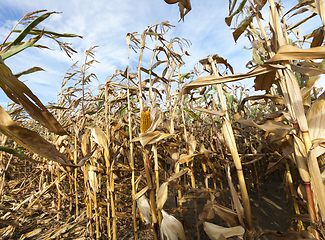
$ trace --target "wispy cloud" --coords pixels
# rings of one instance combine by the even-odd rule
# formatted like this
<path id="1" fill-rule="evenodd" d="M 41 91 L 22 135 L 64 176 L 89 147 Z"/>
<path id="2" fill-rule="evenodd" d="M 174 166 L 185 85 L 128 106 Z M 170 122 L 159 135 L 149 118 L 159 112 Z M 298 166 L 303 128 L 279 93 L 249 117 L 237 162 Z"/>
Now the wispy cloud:
<path id="1" fill-rule="evenodd" d="M 75 38 L 66 40 L 73 43 L 73 47 L 78 51 L 70 60 L 63 51 L 59 51 L 57 44 L 49 39 L 42 39 L 39 43 L 49 46 L 52 50 L 29 49 L 6 61 L 14 73 L 36 66 L 43 67 L 46 71 L 32 74 L 22 78 L 37 96 L 44 102 L 55 100 L 60 90 L 61 81 L 65 72 L 76 61 L 82 63 L 84 59 L 83 52 L 92 46 L 99 45 L 95 58 L 100 62 L 91 70 L 99 77 L 99 83 L 104 83 L 107 76 L 111 75 L 116 68 L 125 69 L 127 62 L 127 49 L 125 37 L 128 32 L 142 32 L 148 25 L 167 20 L 172 24 L 176 26 L 165 36 L 166 40 L 175 37 L 186 38 L 192 42 L 192 46 L 187 50 L 191 56 L 185 58 L 186 65 L 182 71 L 190 71 L 197 62 L 208 55 L 216 53 L 227 59 L 234 68 L 235 72 L 246 72 L 245 64 L 251 59 L 251 52 L 243 48 L 250 45 L 246 37 L 241 37 L 235 44 L 232 36 L 232 32 L 223 20 L 228 13 L 228 4 L 223 1 L 192 1 L 192 10 L 185 18 L 185 22 L 178 22 L 179 18 L 178 5 L 166 5 L 163 0 L 142 0 L 101 1 L 79 0 L 60 1 L 40 0 L 29 1 L 13 0 L 3 0 L 0 7 L 0 38 L 4 39 L 14 25 L 25 13 L 36 10 L 45 9 L 63 13 L 53 15 L 39 26 L 58 32 L 74 33 L 83 36 L 83 39 Z M 131 63 L 136 63 L 139 55 L 131 54 Z M 254 79 L 246 80 L 245 85 L 251 88 Z M 1 91 L 0 98 L 5 103 L 4 96 Z M 309 26 L 312 30 L 318 26 Z M 292 1 L 291 7 L 297 1 Z"/>

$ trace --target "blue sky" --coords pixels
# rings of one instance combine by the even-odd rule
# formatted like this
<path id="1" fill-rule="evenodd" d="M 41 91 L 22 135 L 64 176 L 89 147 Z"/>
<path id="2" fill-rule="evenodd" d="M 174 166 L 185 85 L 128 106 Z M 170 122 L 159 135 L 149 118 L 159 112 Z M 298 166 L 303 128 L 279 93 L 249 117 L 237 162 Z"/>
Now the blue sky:
<path id="1" fill-rule="evenodd" d="M 81 35 L 85 38 L 67 39 L 78 52 L 70 59 L 58 46 L 54 41 L 44 38 L 39 43 L 50 47 L 54 50 L 29 49 L 7 60 L 6 64 L 16 73 L 35 66 L 41 67 L 47 71 L 34 73 L 21 78 L 26 84 L 41 100 L 45 104 L 50 101 L 56 101 L 56 97 L 59 92 L 62 79 L 65 73 L 75 61 L 84 62 L 83 52 L 92 46 L 99 45 L 95 58 L 99 61 L 91 71 L 97 75 L 99 82 L 93 81 L 94 85 L 103 84 L 115 69 L 125 69 L 127 62 L 127 47 L 125 37 L 128 32 L 142 32 L 149 25 L 164 21 L 176 26 L 164 37 L 168 40 L 176 36 L 190 40 L 192 44 L 190 48 L 186 49 L 191 56 L 184 58 L 186 65 L 182 71 L 189 72 L 200 59 L 216 53 L 227 59 L 237 73 L 247 72 L 245 65 L 251 58 L 251 51 L 245 50 L 244 46 L 250 47 L 249 41 L 243 36 L 235 43 L 232 36 L 232 32 L 223 19 L 228 15 L 228 1 L 220 0 L 192 1 L 192 9 L 185 17 L 185 22 L 179 22 L 179 13 L 177 4 L 169 5 L 162 0 L 140 0 L 136 1 L 130 0 L 111 1 L 69 0 L 64 1 L 40 0 L 27 1 L 19 0 L 2 0 L 0 6 L 0 41 L 2 42 L 19 19 L 27 12 L 43 9 L 50 11 L 57 11 L 63 13 L 52 15 L 38 27 L 62 33 L 72 33 Z M 317 15 L 312 22 L 301 26 L 303 35 L 320 26 L 321 22 Z M 282 3 L 287 11 L 298 2 L 297 0 L 289 0 Z M 0 105 L 6 108 L 7 100 L 6 95 L 0 91 Z M 131 58 L 131 68 L 137 66 L 138 54 L 132 53 Z M 254 79 L 248 79 L 240 82 L 248 88 L 252 88 Z M 263 17 L 267 20 L 268 7 L 265 7 Z M 324 79 L 318 85 L 325 85 Z M 291 20 L 295 22 L 296 17 Z"/>

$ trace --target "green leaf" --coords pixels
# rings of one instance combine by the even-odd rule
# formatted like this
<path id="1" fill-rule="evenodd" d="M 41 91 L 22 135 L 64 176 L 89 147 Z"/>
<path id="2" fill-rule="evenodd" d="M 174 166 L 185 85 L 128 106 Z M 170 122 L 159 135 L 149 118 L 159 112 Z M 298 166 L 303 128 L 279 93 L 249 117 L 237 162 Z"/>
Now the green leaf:
<path id="1" fill-rule="evenodd" d="M 163 34 L 160 33 L 150 32 L 146 32 L 146 35 L 150 35 L 159 36 Z"/>
<path id="2" fill-rule="evenodd" d="M 228 26 L 232 25 L 231 24 L 232 18 L 236 15 L 241 12 L 247 1 L 248 0 L 243 0 L 240 4 L 236 11 L 234 12 L 229 16 L 225 18 L 225 21 Z"/>
<path id="3" fill-rule="evenodd" d="M 185 73 L 181 75 L 179 79 L 180 83 L 183 83 L 184 78 L 189 79 L 190 77 L 190 73 Z"/>
<path id="4" fill-rule="evenodd" d="M 240 36 L 246 29 L 252 21 L 253 19 L 256 15 L 256 13 L 254 13 L 252 14 L 241 21 L 240 23 L 233 33 L 233 35 L 235 42 L 237 41 Z"/>
<path id="5" fill-rule="evenodd" d="M 20 76 L 29 74 L 35 72 L 39 71 L 43 71 L 45 70 L 39 67 L 34 67 L 32 68 L 31 68 L 27 70 L 20 72 L 16 74 L 14 74 L 18 79 Z"/>
<path id="6" fill-rule="evenodd" d="M 4 60 L 20 52 L 29 47 L 33 46 L 42 36 L 40 35 L 30 39 L 21 45 L 18 46 L 9 51 L 5 52 L 1 54 L 2 59 Z"/>
<path id="7" fill-rule="evenodd" d="M 29 33 L 32 29 L 47 18 L 52 14 L 55 13 L 60 13 L 55 11 L 53 12 L 49 12 L 42 15 L 38 17 L 27 26 L 16 38 L 12 43 L 12 45 L 16 45 L 20 43 Z"/>
<path id="8" fill-rule="evenodd" d="M 26 159 L 30 160 L 31 159 L 24 154 L 16 150 L 9 147 L 0 146 L 0 151 L 3 151 L 18 157 L 22 159 Z"/>
<path id="9" fill-rule="evenodd" d="M 264 63 L 260 58 L 260 56 L 258 54 L 256 49 L 254 47 L 253 50 L 253 57 L 256 62 L 256 63 L 260 65 Z"/>
<path id="10" fill-rule="evenodd" d="M 44 30 L 38 29 L 34 29 L 32 30 L 27 34 L 35 35 L 39 35 L 43 33 L 43 34 L 47 34 L 51 35 L 55 38 L 64 37 L 77 37 L 82 38 L 84 37 L 79 35 L 67 33 L 59 33 L 51 31 Z M 13 29 L 13 32 L 17 32 L 19 33 L 23 31 L 24 30 L 19 30 L 15 29 L 14 31 Z"/>
<path id="11" fill-rule="evenodd" d="M 196 120 L 202 122 L 203 120 L 195 113 L 189 109 L 185 108 L 184 109 L 185 111 Z"/>

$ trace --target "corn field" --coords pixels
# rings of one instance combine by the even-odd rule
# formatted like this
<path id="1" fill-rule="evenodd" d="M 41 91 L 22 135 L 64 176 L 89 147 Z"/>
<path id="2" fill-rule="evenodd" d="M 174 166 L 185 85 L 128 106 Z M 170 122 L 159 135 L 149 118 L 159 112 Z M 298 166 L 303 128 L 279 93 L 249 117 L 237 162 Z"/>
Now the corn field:
<path id="1" fill-rule="evenodd" d="M 37 28 L 38 24 L 57 13 L 43 10 L 28 13 L 20 20 L 0 46 L 0 86 L 11 101 L 6 110 L 0 106 L 0 239 L 165 239 L 169 240 L 202 239 L 325 239 L 325 158 L 325 91 L 315 85 L 325 71 L 325 49 L 324 44 L 325 6 L 323 0 L 301 0 L 287 12 L 283 12 L 281 2 L 255 0 L 229 1 L 229 15 L 225 17 L 225 23 L 232 28 L 235 43 L 239 37 L 249 39 L 253 59 L 245 65 L 250 69 L 247 73 L 236 73 L 228 60 L 215 53 L 201 59 L 191 72 L 184 72 L 183 68 L 190 51 L 190 40 L 178 37 L 167 40 L 165 35 L 173 26 L 167 21 L 151 25 L 141 33 L 126 33 L 127 65 L 123 70 L 117 69 L 96 92 L 87 88 L 97 76 L 92 71 L 98 46 L 93 46 L 84 52 L 84 63 L 74 63 L 64 75 L 56 103 L 45 106 L 18 77 L 43 70 L 36 67 L 14 74 L 4 61 L 31 47 L 47 48 L 37 43 L 42 38 L 52 39 L 70 57 L 75 51 L 71 45 L 61 39 L 82 37 L 76 34 L 60 33 Z M 189 0 L 164 0 L 168 4 L 178 3 L 181 21 L 186 21 L 186 14 L 190 14 L 191 4 Z M 323 24 L 307 35 L 301 36 L 301 28 L 312 18 L 319 17 Z M 254 89 L 265 91 L 262 95 L 253 94 L 236 81 L 254 77 Z M 292 25 L 285 24 L 288 18 L 305 12 L 311 13 L 308 17 Z M 269 27 L 262 27 L 262 9 L 268 11 Z M 130 56 L 137 56 L 137 66 L 130 66 Z M 144 63 L 144 55 L 150 55 L 150 62 Z M 262 209 L 262 201 L 273 207 Z M 275 203 L 271 196 L 278 197 L 280 203 Z M 13 41 L 7 42 L 11 35 L 15 36 Z"/>

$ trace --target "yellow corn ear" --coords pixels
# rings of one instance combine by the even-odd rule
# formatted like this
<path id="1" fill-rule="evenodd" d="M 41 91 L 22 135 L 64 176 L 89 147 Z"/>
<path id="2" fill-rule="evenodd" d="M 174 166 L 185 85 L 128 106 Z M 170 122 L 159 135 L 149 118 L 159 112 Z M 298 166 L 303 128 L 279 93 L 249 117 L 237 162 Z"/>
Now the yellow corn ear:
<path id="1" fill-rule="evenodd" d="M 140 129 L 141 133 L 143 133 L 147 131 L 151 124 L 150 111 L 151 110 L 149 110 L 141 112 L 140 125 Z"/>

